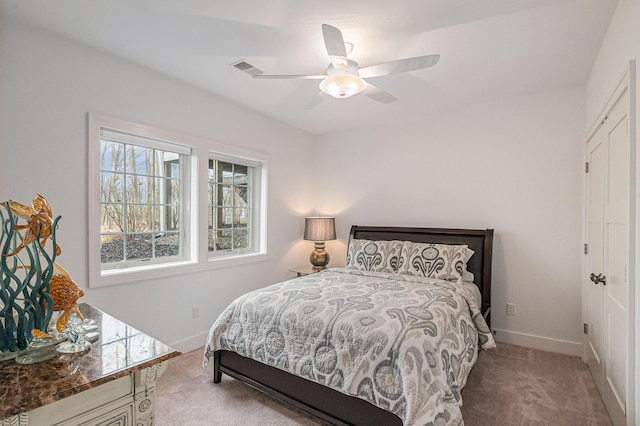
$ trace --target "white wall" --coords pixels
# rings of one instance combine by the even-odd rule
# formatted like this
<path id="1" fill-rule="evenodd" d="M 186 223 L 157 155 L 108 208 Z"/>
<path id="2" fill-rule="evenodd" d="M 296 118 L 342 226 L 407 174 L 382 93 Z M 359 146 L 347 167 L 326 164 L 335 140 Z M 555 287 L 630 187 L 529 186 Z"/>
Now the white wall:
<path id="1" fill-rule="evenodd" d="M 597 117 L 622 76 L 628 68 L 630 60 L 640 60 L 640 0 L 620 0 L 617 8 L 602 45 L 586 86 L 586 99 L 587 125 L 590 126 Z M 635 316 L 635 326 L 631 326 L 631 344 L 635 346 L 635 351 L 631 351 L 629 368 L 630 376 L 635 378 L 631 380 L 628 398 L 628 411 L 627 415 L 631 422 L 640 415 L 640 367 L 638 356 L 640 352 L 640 291 L 637 284 L 640 273 L 640 232 L 637 216 L 639 210 L 638 201 L 640 197 L 640 153 L 636 152 L 636 197 L 635 208 L 636 214 L 632 221 L 632 225 L 636 230 L 636 269 L 635 280 L 632 284 L 635 295 L 635 307 L 632 300 L 630 308 Z M 635 95 L 636 123 L 640 123 L 640 105 L 638 101 L 640 93 L 636 87 Z M 637 127 L 634 134 L 637 143 Z"/>
<path id="2" fill-rule="evenodd" d="M 640 57 L 640 0 L 619 0 L 619 4 L 603 41 L 586 86 L 586 118 L 587 126 L 591 125 L 599 114 L 621 78 L 627 69 L 629 61 Z"/>
<path id="3" fill-rule="evenodd" d="M 350 224 L 486 228 L 495 228 L 493 272 L 492 326 L 498 330 L 497 340 L 580 355 L 581 315 L 580 292 L 582 185 L 582 138 L 584 127 L 584 87 L 576 87 L 484 104 L 438 116 L 427 116 L 421 121 L 381 127 L 340 132 L 319 137 L 318 150 L 318 173 L 323 175 L 325 183 L 320 190 L 316 204 L 319 211 L 337 216 L 342 243 L 328 246 L 336 259 L 344 258 L 345 242 Z M 517 316 L 506 316 L 506 302 L 517 303 Z"/>
<path id="4" fill-rule="evenodd" d="M 217 316 L 232 299 L 252 289 L 290 277 L 287 268 L 305 263 L 311 248 L 302 243 L 303 216 L 312 210 L 312 196 L 307 189 L 312 181 L 311 166 L 314 140 L 310 135 L 140 67 L 15 22 L 3 22 L 0 92 L 2 96 L 2 120 L 0 127 L 2 184 L 0 188 L 0 200 L 12 199 L 28 204 L 37 192 L 47 197 L 57 215 L 62 215 L 58 237 L 62 250 L 59 260 L 85 292 L 83 300 L 172 345 L 195 335 L 194 339 L 178 347 L 189 349 L 204 345 L 207 331 Z M 260 151 L 269 154 L 271 159 L 269 202 L 268 207 L 269 261 L 107 288 L 87 289 L 87 115 L 89 111 Z M 201 318 L 192 320 L 192 308 L 195 304 L 200 307 Z"/>

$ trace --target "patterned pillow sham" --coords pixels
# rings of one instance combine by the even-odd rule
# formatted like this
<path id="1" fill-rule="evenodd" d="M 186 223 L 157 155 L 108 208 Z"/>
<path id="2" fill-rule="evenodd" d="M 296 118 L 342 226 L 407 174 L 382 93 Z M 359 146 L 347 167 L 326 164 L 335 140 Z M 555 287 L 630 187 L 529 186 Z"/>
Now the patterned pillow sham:
<path id="1" fill-rule="evenodd" d="M 346 268 L 374 272 L 379 272 L 396 273 L 398 269 L 400 255 L 403 245 L 403 241 L 377 241 L 358 239 L 352 239 L 349 244 L 346 262 Z"/>
<path id="2" fill-rule="evenodd" d="M 403 246 L 399 264 L 398 273 L 431 278 L 441 279 L 454 282 L 464 282 L 470 273 L 466 270 L 466 263 L 474 252 L 469 250 L 467 245 L 456 245 L 415 243 L 406 241 Z M 468 274 L 464 274 L 465 270 Z"/>
<path id="3" fill-rule="evenodd" d="M 462 275 L 463 281 L 468 282 L 474 282 L 474 274 L 468 271 L 467 266 L 468 261 L 469 261 L 475 252 L 475 251 L 469 248 L 467 248 L 463 266 Z"/>

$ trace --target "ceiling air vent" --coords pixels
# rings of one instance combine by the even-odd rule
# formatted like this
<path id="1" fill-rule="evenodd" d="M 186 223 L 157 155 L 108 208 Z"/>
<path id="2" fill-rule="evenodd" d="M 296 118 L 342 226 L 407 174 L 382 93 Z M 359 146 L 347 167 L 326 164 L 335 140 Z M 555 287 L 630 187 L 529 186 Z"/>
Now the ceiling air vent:
<path id="1" fill-rule="evenodd" d="M 263 74 L 263 71 L 246 62 L 242 59 L 241 61 L 231 64 L 233 66 L 237 69 L 246 73 L 247 73 L 252 76 Z"/>

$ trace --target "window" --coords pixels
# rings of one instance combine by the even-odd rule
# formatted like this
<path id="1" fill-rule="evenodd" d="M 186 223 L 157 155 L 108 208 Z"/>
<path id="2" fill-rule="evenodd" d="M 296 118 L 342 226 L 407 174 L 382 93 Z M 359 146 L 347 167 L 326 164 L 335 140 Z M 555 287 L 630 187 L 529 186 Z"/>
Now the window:
<path id="1" fill-rule="evenodd" d="M 263 179 L 262 172 L 263 167 L 262 163 L 243 158 L 231 157 L 216 153 L 211 153 L 208 160 L 208 250 L 210 259 L 229 257 L 236 255 L 259 252 L 260 248 L 259 238 L 260 232 L 260 211 L 261 197 L 260 184 Z"/>
<path id="2" fill-rule="evenodd" d="M 90 287 L 97 287 L 260 260 L 266 259 L 266 188 L 268 157 L 248 150 L 89 113 L 89 253 Z M 199 158 L 198 152 L 210 153 Z"/>
<path id="3" fill-rule="evenodd" d="M 183 197 L 188 179 L 185 172 L 189 150 L 150 139 L 135 137 L 122 133 L 102 129 L 100 135 L 100 233 L 101 269 L 125 268 L 148 262 L 184 260 L 185 240 L 184 208 Z"/>

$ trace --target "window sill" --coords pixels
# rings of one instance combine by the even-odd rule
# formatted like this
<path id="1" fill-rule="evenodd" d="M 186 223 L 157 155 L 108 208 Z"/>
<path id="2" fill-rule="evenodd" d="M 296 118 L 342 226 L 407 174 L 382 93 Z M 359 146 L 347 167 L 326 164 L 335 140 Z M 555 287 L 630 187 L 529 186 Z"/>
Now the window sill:
<path id="1" fill-rule="evenodd" d="M 209 257 L 207 262 L 208 266 L 206 269 L 211 269 L 232 266 L 249 263 L 264 261 L 268 260 L 268 257 L 266 253 L 248 253 L 246 254 L 231 256 Z"/>
<path id="2" fill-rule="evenodd" d="M 117 270 L 108 270 L 102 271 L 99 279 L 92 281 L 89 286 L 91 288 L 96 288 L 161 278 L 177 275 L 182 275 L 202 271 L 217 269 L 245 264 L 255 263 L 268 260 L 268 255 L 265 253 L 253 253 L 249 254 L 230 257 L 211 258 L 204 262 L 181 261 L 164 264 L 159 264 L 140 266 Z"/>

